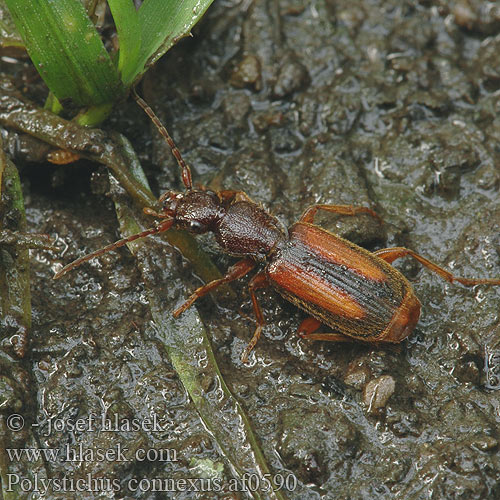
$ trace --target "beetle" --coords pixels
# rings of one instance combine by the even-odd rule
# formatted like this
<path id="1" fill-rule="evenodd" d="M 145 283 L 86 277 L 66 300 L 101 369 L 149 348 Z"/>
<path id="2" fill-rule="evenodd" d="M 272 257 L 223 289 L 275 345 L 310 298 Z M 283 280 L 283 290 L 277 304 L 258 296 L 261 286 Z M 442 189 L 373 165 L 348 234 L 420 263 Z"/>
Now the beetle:
<path id="1" fill-rule="evenodd" d="M 58 278 L 70 270 L 89 260 L 137 239 L 163 232 L 173 227 L 197 234 L 212 232 L 223 252 L 240 258 L 223 276 L 198 288 L 172 313 L 176 317 L 193 305 L 195 301 L 221 285 L 243 277 L 258 265 L 262 267 L 251 279 L 248 286 L 256 321 L 256 329 L 241 358 L 244 363 L 260 337 L 265 322 L 256 294 L 259 289 L 271 287 L 287 300 L 311 315 L 300 324 L 298 332 L 301 337 L 312 340 L 339 341 L 358 341 L 376 344 L 387 343 L 398 343 L 410 335 L 419 320 L 421 305 L 408 280 L 390 264 L 398 258 L 410 256 L 429 269 L 450 282 L 457 282 L 467 286 L 484 285 L 500 285 L 500 279 L 472 279 L 458 277 L 410 249 L 402 247 L 387 248 L 371 252 L 314 224 L 315 216 L 319 210 L 347 216 L 366 214 L 380 220 L 379 216 L 370 208 L 361 206 L 317 204 L 307 208 L 298 221 L 286 231 L 276 218 L 254 202 L 242 191 L 231 190 L 213 191 L 204 188 L 194 189 L 190 170 L 168 132 L 151 109 L 133 90 L 134 98 L 151 119 L 167 142 L 180 168 L 185 192 L 166 191 L 159 199 L 161 209 L 144 208 L 145 213 L 157 218 L 154 226 L 82 257 L 63 267 L 53 278 Z M 322 323 L 335 330 L 330 333 L 316 333 Z"/>

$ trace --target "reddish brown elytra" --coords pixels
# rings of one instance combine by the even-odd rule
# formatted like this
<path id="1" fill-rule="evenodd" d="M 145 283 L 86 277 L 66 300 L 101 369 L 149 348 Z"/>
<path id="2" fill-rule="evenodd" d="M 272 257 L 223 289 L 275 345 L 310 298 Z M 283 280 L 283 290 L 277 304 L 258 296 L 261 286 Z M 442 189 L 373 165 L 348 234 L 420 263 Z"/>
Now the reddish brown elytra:
<path id="1" fill-rule="evenodd" d="M 123 239 L 74 261 L 66 266 L 53 277 L 57 278 L 84 262 L 136 239 L 165 231 L 173 227 L 197 234 L 213 232 L 223 252 L 242 258 L 229 269 L 224 277 L 213 281 L 197 289 L 173 314 L 176 318 L 201 297 L 221 285 L 243 277 L 258 264 L 261 268 L 248 283 L 257 325 L 254 335 L 242 355 L 242 361 L 246 362 L 249 354 L 259 339 L 265 322 L 256 295 L 258 289 L 270 286 L 285 298 L 311 315 L 299 325 L 299 335 L 310 340 L 344 341 L 354 340 L 372 343 L 399 343 L 411 333 L 418 321 L 420 313 L 420 303 L 407 279 L 390 264 L 398 258 L 409 255 L 429 269 L 450 282 L 458 282 L 466 286 L 483 284 L 500 286 L 500 279 L 469 279 L 456 276 L 409 249 L 398 247 L 383 249 L 372 253 L 315 225 L 314 218 L 318 210 L 350 216 L 362 213 L 378 218 L 377 214 L 369 208 L 344 205 L 315 205 L 307 209 L 296 223 L 286 231 L 278 220 L 251 200 L 244 192 L 229 190 L 215 192 L 204 189 L 193 189 L 190 170 L 171 138 L 152 110 L 134 91 L 136 101 L 150 117 L 168 143 L 181 169 L 183 183 L 186 189 L 184 193 L 169 191 L 160 196 L 161 210 L 157 212 L 147 207 L 144 212 L 157 218 L 156 225 L 142 232 Z M 315 333 L 322 323 L 334 329 L 332 333 Z"/>

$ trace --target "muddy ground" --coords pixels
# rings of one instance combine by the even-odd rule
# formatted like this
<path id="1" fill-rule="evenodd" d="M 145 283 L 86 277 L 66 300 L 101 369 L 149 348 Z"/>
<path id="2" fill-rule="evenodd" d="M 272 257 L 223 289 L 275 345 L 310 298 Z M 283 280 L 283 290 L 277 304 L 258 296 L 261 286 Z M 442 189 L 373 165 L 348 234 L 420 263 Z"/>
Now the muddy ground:
<path id="1" fill-rule="evenodd" d="M 317 203 L 367 205 L 385 220 L 382 226 L 368 216 L 344 217 L 320 215 L 318 224 L 371 250 L 405 245 L 464 277 L 500 277 L 500 30 L 500 14 L 496 2 L 463 1 L 449 2 L 351 1 L 302 2 L 272 1 L 215 2 L 190 38 L 176 45 L 147 76 L 140 91 L 165 123 L 192 168 L 194 181 L 218 189 L 242 189 L 289 227 L 308 206 Z M 422 304 L 421 322 L 398 349 L 377 349 L 357 344 L 306 342 L 295 335 L 304 314 L 270 290 L 259 293 L 267 325 L 247 366 L 239 358 L 255 327 L 245 279 L 232 285 L 233 292 L 202 298 L 188 320 L 204 324 L 224 381 L 247 416 L 274 481 L 289 480 L 279 494 L 288 499 L 491 499 L 500 497 L 499 423 L 500 419 L 500 288 L 451 284 L 406 258 L 394 264 L 409 278 Z M 22 380 L 11 398 L 11 411 L 40 426 L 8 438 L 9 447 L 93 450 L 86 457 L 11 464 L 33 491 L 35 478 L 106 478 L 117 483 L 113 492 L 80 491 L 75 498 L 195 499 L 246 498 L 249 493 L 229 492 L 228 481 L 246 471 L 258 483 L 257 465 L 238 465 L 238 454 L 222 445 L 214 435 L 213 425 L 237 433 L 231 420 L 204 422 L 173 368 L 150 306 L 154 289 L 156 304 L 168 315 L 201 281 L 190 263 L 159 238 L 145 244 L 147 266 L 137 266 L 135 257 L 124 249 L 81 267 L 57 282 L 51 276 L 63 264 L 120 237 L 115 208 L 107 193 L 114 188 L 104 167 L 84 160 L 65 167 L 23 161 L 11 151 L 20 171 L 30 231 L 57 236 L 63 252 L 31 251 L 32 330 L 28 353 L 22 361 L 14 361 L 7 347 L 3 363 L 4 376 Z M 106 131 L 118 130 L 131 140 L 155 193 L 182 186 L 176 163 L 146 116 L 130 99 L 102 126 Z M 105 413 L 123 423 L 161 417 L 163 430 L 130 429 L 102 432 L 88 419 Z M 167 450 L 171 455 L 121 461 L 119 455 L 98 460 L 96 452 L 118 448 Z M 219 253 L 212 237 L 202 237 L 199 244 L 222 272 L 235 260 Z M 181 486 L 187 478 L 219 478 L 225 491 L 195 491 Z M 154 479 L 177 479 L 175 491 L 154 491 Z M 68 498 L 68 491 L 57 491 L 53 484 L 45 498 Z M 210 381 L 199 389 L 217 398 Z M 68 422 L 86 420 L 81 429 L 68 429 Z M 260 485 L 260 498 L 273 498 Z M 181 320 L 173 328 L 189 328 Z"/>

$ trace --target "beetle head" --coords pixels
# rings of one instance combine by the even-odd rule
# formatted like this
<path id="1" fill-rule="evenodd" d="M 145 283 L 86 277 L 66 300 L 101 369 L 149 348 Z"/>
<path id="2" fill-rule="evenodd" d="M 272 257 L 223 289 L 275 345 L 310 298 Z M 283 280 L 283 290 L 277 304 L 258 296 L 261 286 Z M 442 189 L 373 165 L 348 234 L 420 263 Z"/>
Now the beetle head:
<path id="1" fill-rule="evenodd" d="M 208 190 L 191 190 L 184 193 L 172 192 L 172 191 L 164 193 L 159 200 L 162 204 L 162 208 L 160 212 L 155 212 L 150 209 L 144 209 L 145 213 L 162 218 L 173 219 L 175 228 L 183 229 L 196 234 L 201 234 L 213 230 L 215 224 L 220 218 L 223 211 L 220 200 L 216 193 Z"/>

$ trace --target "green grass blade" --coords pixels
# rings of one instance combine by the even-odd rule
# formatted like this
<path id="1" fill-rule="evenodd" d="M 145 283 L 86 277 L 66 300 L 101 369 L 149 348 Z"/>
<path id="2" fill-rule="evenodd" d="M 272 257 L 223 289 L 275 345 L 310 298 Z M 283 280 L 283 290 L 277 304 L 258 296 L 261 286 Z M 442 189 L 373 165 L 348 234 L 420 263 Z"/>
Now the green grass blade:
<path id="1" fill-rule="evenodd" d="M 118 70 L 121 76 L 121 80 L 125 87 L 128 87 L 132 81 L 136 73 L 141 44 L 141 31 L 139 21 L 139 17 L 132 0 L 107 0 L 115 23 L 120 45 L 118 65 Z"/>
<path id="2" fill-rule="evenodd" d="M 142 33 L 141 40 L 142 40 L 135 78 L 140 75 L 180 39 L 189 35 L 192 28 L 202 16 L 213 0 L 145 0 L 138 12 Z"/>
<path id="3" fill-rule="evenodd" d="M 12 336 L 13 332 L 6 325 L 15 325 L 15 334 L 19 342 L 17 346 L 19 355 L 23 355 L 26 348 L 27 337 L 31 324 L 31 307 L 29 257 L 28 247 L 3 245 L 0 244 L 0 321 L 1 341 L 5 341 L 4 335 Z M 25 233 L 27 229 L 27 224 L 22 189 L 17 169 L 13 163 L 8 159 L 3 150 L 3 144 L 0 137 L 0 204 L 2 208 L 0 218 L 0 230 L 10 230 L 14 234 L 18 231 Z"/>
<path id="4" fill-rule="evenodd" d="M 24 41 L 28 52 L 37 69 L 49 88 L 60 101 L 71 100 L 78 106 L 96 105 L 114 101 L 123 92 L 119 75 L 96 30 L 79 0 L 38 1 L 34 0 L 5 0 L 16 26 Z"/>

